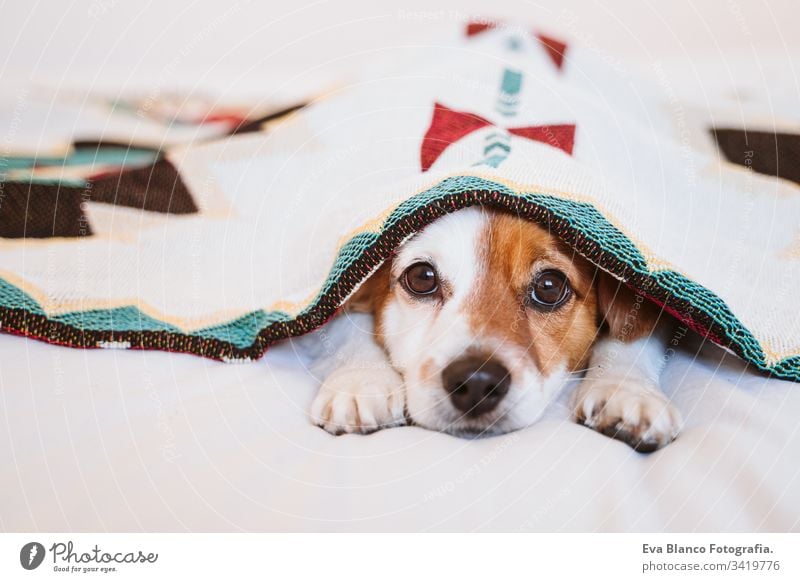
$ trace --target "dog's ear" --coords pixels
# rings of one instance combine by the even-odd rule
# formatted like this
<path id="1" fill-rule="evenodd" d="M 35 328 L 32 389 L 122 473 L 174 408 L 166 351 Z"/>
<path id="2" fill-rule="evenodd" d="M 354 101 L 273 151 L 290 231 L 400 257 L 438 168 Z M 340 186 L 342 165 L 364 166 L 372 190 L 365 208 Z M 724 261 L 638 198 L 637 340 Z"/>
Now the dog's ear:
<path id="1" fill-rule="evenodd" d="M 366 280 L 361 285 L 345 304 L 345 308 L 351 311 L 376 314 L 378 308 L 383 302 L 388 293 L 390 284 L 390 261 L 387 260 L 384 264 Z"/>
<path id="2" fill-rule="evenodd" d="M 597 280 L 598 315 L 601 324 L 608 328 L 609 337 L 625 342 L 631 341 L 650 335 L 655 327 L 662 313 L 660 308 L 642 295 L 638 295 L 623 283 L 610 275 L 598 269 L 597 274 Z"/>

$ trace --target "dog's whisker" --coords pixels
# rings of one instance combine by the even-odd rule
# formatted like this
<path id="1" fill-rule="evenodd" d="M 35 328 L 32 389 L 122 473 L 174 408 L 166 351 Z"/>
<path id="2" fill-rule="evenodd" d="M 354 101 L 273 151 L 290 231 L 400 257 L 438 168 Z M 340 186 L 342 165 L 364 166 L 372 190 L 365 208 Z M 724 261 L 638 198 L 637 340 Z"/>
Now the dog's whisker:
<path id="1" fill-rule="evenodd" d="M 579 370 L 575 370 L 568 373 L 570 374 L 579 374 L 587 372 L 591 370 L 597 369 L 601 366 L 592 366 Z"/>
<path id="2" fill-rule="evenodd" d="M 326 341 L 340 349 L 312 406 L 312 417 L 329 432 L 367 434 L 386 427 L 412 424 L 471 439 L 509 432 L 533 424 L 552 403 L 570 413 L 576 420 L 602 433 L 624 441 L 640 451 L 656 449 L 676 438 L 681 418 L 658 388 L 652 372 L 661 370 L 665 345 L 660 333 L 654 336 L 655 310 L 636 298 L 628 288 L 606 275 L 589 280 L 594 268 L 563 248 L 552 233 L 531 222 L 481 207 L 447 214 L 401 245 L 387 264 L 371 275 L 350 300 L 348 316 L 331 322 Z M 559 399 L 566 387 L 575 388 L 568 403 Z M 376 342 L 377 336 L 363 331 L 379 331 L 387 341 Z M 359 324 L 353 318 L 371 318 Z M 602 314 L 605 326 L 597 325 Z M 587 289 L 580 295 L 572 289 Z"/>

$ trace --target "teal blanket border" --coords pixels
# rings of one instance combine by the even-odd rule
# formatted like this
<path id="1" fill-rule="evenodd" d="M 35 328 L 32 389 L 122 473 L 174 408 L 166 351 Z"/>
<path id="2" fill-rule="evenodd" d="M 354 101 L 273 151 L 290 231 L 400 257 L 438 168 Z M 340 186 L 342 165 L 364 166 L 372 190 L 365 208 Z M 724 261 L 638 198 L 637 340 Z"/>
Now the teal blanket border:
<path id="1" fill-rule="evenodd" d="M 732 351 L 759 370 L 787 380 L 800 381 L 800 355 L 788 357 L 770 366 L 758 342 L 718 296 L 703 286 L 674 271 L 649 272 L 644 257 L 630 240 L 590 204 L 539 193 L 519 193 L 500 183 L 473 176 L 450 177 L 403 202 L 388 217 L 378 232 L 367 232 L 356 235 L 342 247 L 323 287 L 311 303 L 294 318 L 283 312 L 258 310 L 230 322 L 186 334 L 171 325 L 148 316 L 133 306 L 47 316 L 35 300 L 10 283 L 0 279 L 0 322 L 4 331 L 70 347 L 95 348 L 112 342 L 135 349 L 153 349 L 189 353 L 220 360 L 250 360 L 259 358 L 269 345 L 286 338 L 300 336 L 317 328 L 333 315 L 353 289 L 390 255 L 405 238 L 444 214 L 473 205 L 484 205 L 504 209 L 544 225 L 593 263 L 620 278 L 633 289 L 659 304 L 696 332 Z"/>

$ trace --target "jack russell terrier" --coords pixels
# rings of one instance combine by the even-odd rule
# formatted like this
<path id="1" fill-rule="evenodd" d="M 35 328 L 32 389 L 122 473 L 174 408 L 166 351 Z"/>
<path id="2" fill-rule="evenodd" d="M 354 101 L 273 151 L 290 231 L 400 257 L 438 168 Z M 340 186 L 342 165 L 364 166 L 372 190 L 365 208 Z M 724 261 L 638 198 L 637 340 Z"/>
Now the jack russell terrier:
<path id="1" fill-rule="evenodd" d="M 311 407 L 313 422 L 334 434 L 372 432 L 383 428 L 412 424 L 460 436 L 499 434 L 519 429 L 534 423 L 575 374 L 585 374 L 572 399 L 574 420 L 644 452 L 666 446 L 677 436 L 681 422 L 679 414 L 658 386 L 670 324 L 660 310 L 585 260 L 540 225 L 501 211 L 472 207 L 444 216 L 411 237 L 350 298 L 343 313 L 325 329 L 337 352 L 319 359 L 314 370 L 325 380 Z"/>

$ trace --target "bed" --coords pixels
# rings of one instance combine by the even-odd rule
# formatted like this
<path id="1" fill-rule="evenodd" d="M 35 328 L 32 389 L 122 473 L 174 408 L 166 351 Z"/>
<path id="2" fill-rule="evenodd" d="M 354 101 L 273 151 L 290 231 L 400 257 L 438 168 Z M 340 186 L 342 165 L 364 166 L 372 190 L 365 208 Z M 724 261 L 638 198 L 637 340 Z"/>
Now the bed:
<path id="1" fill-rule="evenodd" d="M 5 531 L 144 532 L 203 531 L 795 531 L 800 530 L 800 469 L 798 465 L 800 398 L 797 383 L 772 376 L 688 330 L 666 365 L 662 385 L 684 416 L 685 428 L 676 442 L 653 454 L 642 454 L 570 421 L 566 393 L 548 409 L 544 419 L 527 429 L 501 436 L 467 441 L 414 427 L 391 428 L 368 436 L 333 436 L 312 425 L 307 413 L 320 382 L 308 369 L 314 342 L 324 341 L 319 333 L 274 344 L 261 359 L 220 357 L 228 363 L 186 354 L 126 349 L 70 349 L 0 333 L 0 529 Z M 683 86 L 706 99 L 718 61 L 696 59 Z M 783 95 L 797 96 L 778 55 L 760 70 Z M 656 64 L 674 82 L 687 59 L 680 56 Z M 112 214 L 98 205 L 91 217 L 100 233 Z M 243 124 L 239 118 L 221 120 L 223 133 Z M 183 137 L 158 134 L 159 143 Z M 730 91 L 730 78 L 714 90 Z M 122 347 L 104 339 L 102 347 Z M 292 110 L 291 100 L 277 109 Z"/>
<path id="2" fill-rule="evenodd" d="M 571 422 L 563 398 L 535 426 L 509 435 L 469 441 L 413 427 L 394 428 L 366 436 L 332 436 L 311 424 L 306 413 L 319 383 L 306 370 L 308 345 L 295 341 L 275 348 L 256 364 L 233 366 L 189 356 L 152 352 L 111 352 L 68 350 L 10 336 L 0 336 L 0 388 L 5 429 L 0 434 L 2 506 L 0 525 L 6 531 L 794 531 L 800 522 L 800 469 L 798 465 L 800 395 L 794 383 L 757 375 L 724 351 L 691 337 L 667 364 L 663 383 L 685 418 L 685 428 L 677 442 L 648 456 Z"/>

